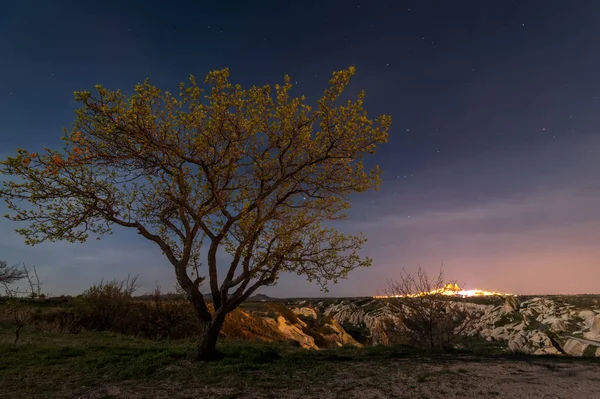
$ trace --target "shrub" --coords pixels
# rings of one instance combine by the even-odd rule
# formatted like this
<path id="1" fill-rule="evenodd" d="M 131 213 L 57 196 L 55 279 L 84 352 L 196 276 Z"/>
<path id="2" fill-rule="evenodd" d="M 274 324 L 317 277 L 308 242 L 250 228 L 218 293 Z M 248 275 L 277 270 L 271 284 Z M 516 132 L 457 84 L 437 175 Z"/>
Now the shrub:
<path id="1" fill-rule="evenodd" d="M 102 331 L 108 330 L 125 333 L 129 333 L 131 320 L 134 316 L 133 294 L 139 287 L 137 280 L 137 276 L 132 278 L 129 275 L 126 280 L 113 280 L 107 283 L 103 281 L 94 285 L 84 292 L 78 299 L 75 307 L 77 313 L 81 313 L 81 322 L 83 327 L 89 330 Z"/>
<path id="2" fill-rule="evenodd" d="M 134 302 L 134 308 L 136 316 L 134 320 L 137 324 L 134 328 L 136 335 L 141 335 L 148 338 L 157 340 L 174 338 L 184 338 L 196 334 L 199 329 L 199 324 L 197 320 L 194 316 L 194 311 L 189 302 L 175 295 L 163 295 L 158 285 L 155 290 L 150 294 L 150 300 L 139 300 Z"/>
<path id="3" fill-rule="evenodd" d="M 403 273 L 399 280 L 388 282 L 387 294 L 394 297 L 393 301 L 396 305 L 396 314 L 402 321 L 403 325 L 396 326 L 395 335 L 407 343 L 419 347 L 425 347 L 443 349 L 450 348 L 452 343 L 473 321 L 474 317 L 465 305 L 451 296 L 441 294 L 446 285 L 442 269 L 433 279 L 423 270 L 419 268 L 416 274 Z"/>
<path id="4" fill-rule="evenodd" d="M 73 308 L 60 308 L 44 312 L 40 311 L 35 314 L 34 318 L 35 328 L 40 331 L 54 331 L 64 333 L 71 333 L 78 334 L 83 328 L 83 326 L 81 314 L 77 313 Z"/>

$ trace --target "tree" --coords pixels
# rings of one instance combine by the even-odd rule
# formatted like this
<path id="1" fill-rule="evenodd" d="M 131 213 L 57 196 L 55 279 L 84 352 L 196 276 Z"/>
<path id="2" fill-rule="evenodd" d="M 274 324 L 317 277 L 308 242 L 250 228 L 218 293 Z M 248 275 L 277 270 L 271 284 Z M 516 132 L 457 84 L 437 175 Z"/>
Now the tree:
<path id="1" fill-rule="evenodd" d="M 188 84 L 181 84 L 179 96 L 162 92 L 147 81 L 137 85 L 131 97 L 96 85 L 97 93 L 75 92 L 75 98 L 82 106 L 76 113 L 73 129 L 63 135 L 64 149 L 34 153 L 21 149 L 1 163 L 1 174 L 15 178 L 4 182 L 0 193 L 12 212 L 7 218 L 28 224 L 17 230 L 30 246 L 48 240 L 85 241 L 91 233 L 99 238 L 116 226 L 132 228 L 145 238 L 157 244 L 174 268 L 177 281 L 184 291 L 202 325 L 198 347 L 193 356 L 196 360 L 211 358 L 226 314 L 234 309 L 260 287 L 274 284 L 281 272 L 293 272 L 317 282 L 326 290 L 328 280 L 335 282 L 357 267 L 370 265 L 372 260 L 360 256 L 357 251 L 366 240 L 363 235 L 346 235 L 322 223 L 344 219 L 351 194 L 378 187 L 380 169 L 365 170 L 364 155 L 374 153 L 378 144 L 386 141 L 391 118 L 383 114 L 375 120 L 369 119 L 363 107 L 364 91 L 355 100 L 337 104 L 355 69 L 351 68 L 333 74 L 328 87 L 314 108 L 305 104 L 305 97 L 291 97 L 292 81 L 287 75 L 283 85 L 243 88 L 228 82 L 229 69 L 211 71 L 204 82 L 210 88 L 205 92 L 191 75 Z M 199 288 L 207 277 L 214 308 L 208 307 Z M 227 265 L 217 265 L 217 252 L 221 248 L 231 255 Z"/>
<path id="2" fill-rule="evenodd" d="M 15 337 L 14 344 L 17 344 L 20 337 L 20 330 L 32 321 L 35 314 L 35 306 L 27 300 L 45 297 L 41 290 L 41 283 L 35 265 L 31 273 L 24 264 L 21 269 L 13 266 L 13 271 L 19 272 L 17 280 L 10 280 L 8 279 L 0 280 L 0 283 L 3 287 L 7 298 L 5 311 L 10 314 L 15 326 Z M 11 286 L 14 282 L 25 278 L 27 282 L 27 287 L 23 289 Z"/>
<path id="3" fill-rule="evenodd" d="M 472 312 L 453 296 L 448 294 L 455 290 L 456 283 L 445 283 L 443 268 L 435 277 L 430 277 L 421 267 L 413 274 L 403 271 L 398 280 L 390 280 L 385 291 L 386 296 L 392 298 L 398 305 L 398 315 L 401 319 L 403 324 L 396 333 L 404 340 L 416 346 L 440 349 L 447 349 L 452 343 L 474 321 Z"/>
<path id="4" fill-rule="evenodd" d="M 25 271 L 16 266 L 8 266 L 8 263 L 5 261 L 0 261 L 0 284 L 11 284 L 26 277 Z"/>

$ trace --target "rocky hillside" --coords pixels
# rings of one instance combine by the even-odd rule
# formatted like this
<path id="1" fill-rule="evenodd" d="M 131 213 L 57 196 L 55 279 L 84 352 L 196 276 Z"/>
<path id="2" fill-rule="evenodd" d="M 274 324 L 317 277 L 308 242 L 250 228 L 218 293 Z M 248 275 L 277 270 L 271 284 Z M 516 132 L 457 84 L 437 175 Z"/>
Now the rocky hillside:
<path id="1" fill-rule="evenodd" d="M 363 331 L 364 342 L 370 345 L 388 345 L 392 343 L 391 331 L 396 327 L 402 325 L 398 310 L 393 304 L 387 301 L 376 300 L 370 299 L 352 300 L 344 300 L 327 305 L 323 303 L 319 303 L 319 307 L 326 316 L 330 316 L 348 330 Z"/>
<path id="2" fill-rule="evenodd" d="M 347 345 L 392 345 L 395 336 L 393 332 L 403 328 L 402 313 L 391 301 L 371 298 L 353 299 L 312 301 L 308 300 L 262 303 L 254 307 L 234 313 L 228 327 L 224 328 L 224 335 L 234 338 L 256 339 L 287 342 L 306 348 L 315 349 Z M 459 301 L 463 307 L 471 312 L 475 320 L 463 333 L 469 337 L 480 337 L 486 340 L 504 344 L 507 351 L 535 354 L 549 354 L 583 356 L 600 356 L 600 298 L 569 296 L 546 296 L 536 297 L 477 298 Z"/>
<path id="3" fill-rule="evenodd" d="M 489 340 L 506 341 L 511 351 L 535 354 L 564 354 L 578 356 L 585 355 L 600 356 L 600 307 L 593 305 L 589 308 L 585 309 L 568 302 L 568 298 L 553 297 L 537 297 L 525 300 L 521 302 L 515 297 L 509 297 L 503 306 L 490 306 L 485 309 L 480 318 L 468 333 L 470 335 L 480 335 Z"/>
<path id="4" fill-rule="evenodd" d="M 335 319 L 319 313 L 313 308 L 306 307 L 290 308 L 281 303 L 267 303 L 255 306 L 251 309 L 239 309 L 229 314 L 223 328 L 222 335 L 228 338 L 286 342 L 308 349 L 318 349 L 336 347 L 346 345 L 363 346 L 346 332 Z"/>
<path id="5" fill-rule="evenodd" d="M 593 297 L 562 296 L 545 297 L 478 298 L 471 300 L 461 301 L 464 307 L 471 310 L 476 319 L 465 332 L 467 336 L 484 338 L 489 341 L 505 342 L 507 350 L 531 354 L 559 354 L 579 356 L 600 356 L 600 300 Z M 367 298 L 354 300 L 351 299 L 316 303 L 314 307 L 335 320 L 351 334 L 355 331 L 361 332 L 366 344 L 390 344 L 392 339 L 391 331 L 403 327 L 400 314 L 393 304 L 385 300 Z"/>

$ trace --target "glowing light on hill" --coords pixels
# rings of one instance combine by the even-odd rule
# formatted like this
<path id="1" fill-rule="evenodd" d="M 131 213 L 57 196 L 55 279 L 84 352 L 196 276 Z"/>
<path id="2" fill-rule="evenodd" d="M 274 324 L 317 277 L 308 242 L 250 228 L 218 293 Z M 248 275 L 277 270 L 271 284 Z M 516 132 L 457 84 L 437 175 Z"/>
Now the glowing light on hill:
<path id="1" fill-rule="evenodd" d="M 439 294 L 448 296 L 469 297 L 498 296 L 515 296 L 515 294 L 509 293 L 505 293 L 493 292 L 477 289 L 464 290 L 460 288 L 457 284 L 453 284 L 449 283 L 442 288 L 428 292 L 423 292 L 415 294 L 403 295 L 381 295 L 373 296 L 373 298 L 378 299 L 391 298 L 410 297 L 414 297 Z"/>

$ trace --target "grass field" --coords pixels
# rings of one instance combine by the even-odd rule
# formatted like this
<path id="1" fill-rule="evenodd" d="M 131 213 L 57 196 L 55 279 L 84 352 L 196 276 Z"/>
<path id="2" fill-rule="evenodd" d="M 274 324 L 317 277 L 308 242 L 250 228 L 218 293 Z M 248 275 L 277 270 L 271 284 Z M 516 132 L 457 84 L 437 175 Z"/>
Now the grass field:
<path id="1" fill-rule="evenodd" d="M 234 341 L 220 342 L 221 359 L 215 362 L 192 364 L 186 358 L 194 343 L 190 340 L 182 340 L 157 342 L 109 333 L 86 332 L 78 334 L 44 333 L 26 329 L 19 344 L 13 346 L 11 331 L 6 328 L 0 330 L 0 398 L 167 398 L 290 398 L 313 397 L 321 399 L 341 397 L 368 398 L 524 397 L 527 387 L 514 390 L 520 383 L 535 384 L 539 380 L 538 392 L 551 389 L 555 397 L 563 397 L 558 390 L 565 389 L 566 394 L 579 387 L 579 394 L 591 389 L 600 390 L 598 379 L 600 363 L 594 359 L 552 358 L 498 355 L 497 348 L 482 346 L 475 352 L 432 353 L 402 346 L 354 348 L 343 347 L 333 350 L 310 351 L 283 345 Z M 504 381 L 506 386 L 494 383 L 494 379 Z"/>

